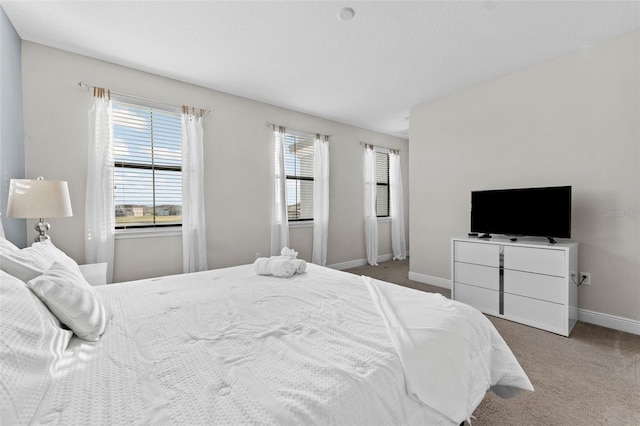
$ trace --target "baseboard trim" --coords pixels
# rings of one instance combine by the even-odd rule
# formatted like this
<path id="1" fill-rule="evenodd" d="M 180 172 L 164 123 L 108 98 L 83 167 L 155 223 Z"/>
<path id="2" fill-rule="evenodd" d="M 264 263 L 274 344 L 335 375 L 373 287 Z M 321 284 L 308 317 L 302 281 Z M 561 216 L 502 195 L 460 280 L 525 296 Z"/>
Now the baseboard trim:
<path id="1" fill-rule="evenodd" d="M 359 259 L 350 261 L 328 265 L 326 266 L 333 269 L 342 270 L 349 269 L 361 266 L 364 266 L 368 264 L 367 259 Z M 393 260 L 393 254 L 386 254 L 384 255 L 379 255 L 377 259 L 377 263 Z"/>
<path id="2" fill-rule="evenodd" d="M 630 319 L 578 308 L 578 320 L 588 323 L 608 328 L 633 334 L 640 335 L 640 321 Z M 450 280 L 419 273 L 409 272 L 408 277 L 411 280 L 444 288 L 451 289 L 451 282 Z"/>
<path id="3" fill-rule="evenodd" d="M 611 315 L 579 308 L 578 311 L 578 320 L 592 324 L 625 332 L 633 334 L 640 335 L 640 321 L 630 319 Z"/>
<path id="4" fill-rule="evenodd" d="M 368 265 L 367 259 L 358 259 L 355 260 L 328 265 L 326 266 L 329 268 L 340 270 L 342 270 Z M 390 254 L 378 255 L 377 262 L 379 263 L 393 260 L 393 253 L 388 253 Z M 407 250 L 407 258 L 409 254 Z"/>
<path id="5" fill-rule="evenodd" d="M 329 268 L 339 270 L 344 270 L 353 268 L 366 265 L 367 263 L 366 259 L 357 259 L 359 260 L 355 260 L 328 265 L 326 266 Z"/>
<path id="6" fill-rule="evenodd" d="M 432 276 L 413 272 L 410 271 L 408 274 L 408 279 L 422 283 L 448 289 L 451 289 L 451 282 L 450 280 Z"/>

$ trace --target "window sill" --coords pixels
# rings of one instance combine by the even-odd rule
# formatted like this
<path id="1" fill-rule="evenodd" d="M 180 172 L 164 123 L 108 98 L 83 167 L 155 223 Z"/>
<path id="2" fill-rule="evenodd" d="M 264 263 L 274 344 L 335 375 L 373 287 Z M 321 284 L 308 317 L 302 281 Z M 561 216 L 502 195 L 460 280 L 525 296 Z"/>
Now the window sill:
<path id="1" fill-rule="evenodd" d="M 305 221 L 294 221 L 288 222 L 288 227 L 291 228 L 298 228 L 313 227 L 314 225 L 314 221 L 312 220 L 309 220 Z"/>
<path id="2" fill-rule="evenodd" d="M 178 236 L 182 235 L 182 227 L 172 227 L 170 228 L 154 228 L 146 229 L 142 228 L 124 229 L 115 229 L 115 239 L 145 238 L 165 237 Z"/>

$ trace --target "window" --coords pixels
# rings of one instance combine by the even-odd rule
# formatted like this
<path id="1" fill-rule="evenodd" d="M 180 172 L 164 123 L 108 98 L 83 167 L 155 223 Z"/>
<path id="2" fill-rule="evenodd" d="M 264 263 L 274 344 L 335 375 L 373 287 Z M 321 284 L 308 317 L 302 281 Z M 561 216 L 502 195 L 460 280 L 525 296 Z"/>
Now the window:
<path id="1" fill-rule="evenodd" d="M 389 154 L 385 152 L 376 151 L 376 213 L 377 217 L 389 217 Z"/>
<path id="2" fill-rule="evenodd" d="M 115 218 L 116 228 L 132 228 L 174 226 L 180 226 L 182 222 L 181 120 L 179 113 L 113 100 L 112 105 L 112 121 L 114 145 Z"/>
<path id="3" fill-rule="evenodd" d="M 296 134 L 286 133 L 284 139 L 284 146 L 286 183 L 287 211 L 288 221 L 298 221 L 313 220 L 313 203 L 314 173 L 314 136 L 306 134 Z"/>

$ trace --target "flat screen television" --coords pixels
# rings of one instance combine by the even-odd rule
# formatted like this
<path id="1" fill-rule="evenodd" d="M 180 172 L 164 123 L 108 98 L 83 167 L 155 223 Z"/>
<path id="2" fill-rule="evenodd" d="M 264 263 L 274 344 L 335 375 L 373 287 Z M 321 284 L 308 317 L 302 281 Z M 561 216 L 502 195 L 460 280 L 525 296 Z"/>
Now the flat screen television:
<path id="1" fill-rule="evenodd" d="M 571 238 L 571 214 L 572 196 L 571 186 L 558 186 L 554 187 L 546 187 L 471 191 L 471 232 L 482 233 L 484 237 L 494 234 L 502 234 L 512 236 L 523 236 L 548 237 L 550 242 L 555 242 L 552 238 Z"/>

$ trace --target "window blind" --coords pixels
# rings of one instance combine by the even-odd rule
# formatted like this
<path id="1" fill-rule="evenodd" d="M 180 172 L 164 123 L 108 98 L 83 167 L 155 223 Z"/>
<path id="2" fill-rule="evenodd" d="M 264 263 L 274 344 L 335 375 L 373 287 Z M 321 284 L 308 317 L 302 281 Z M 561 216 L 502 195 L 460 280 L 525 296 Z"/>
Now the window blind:
<path id="1" fill-rule="evenodd" d="M 284 139 L 285 161 L 285 172 L 287 179 L 287 209 L 289 221 L 312 220 L 313 216 L 314 158 L 314 136 L 302 134 L 286 134 Z"/>
<path id="2" fill-rule="evenodd" d="M 385 152 L 376 152 L 376 181 L 377 185 L 376 188 L 377 192 L 376 197 L 376 211 L 377 217 L 388 217 L 389 215 L 389 154 Z"/>
<path id="3" fill-rule="evenodd" d="M 112 106 L 114 149 L 114 166 L 116 228 L 180 225 L 182 220 L 181 123 L 180 113 L 114 100 Z"/>

